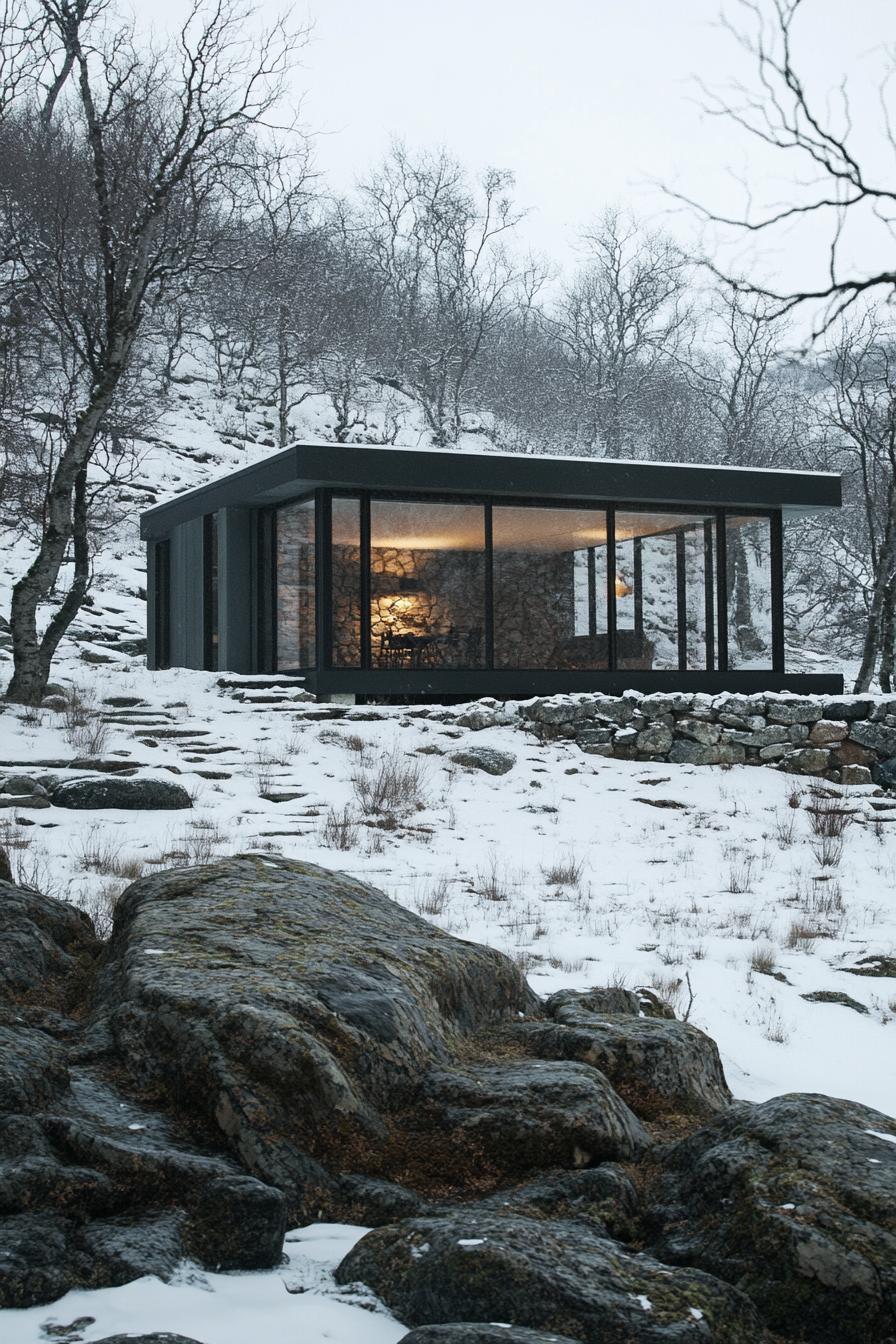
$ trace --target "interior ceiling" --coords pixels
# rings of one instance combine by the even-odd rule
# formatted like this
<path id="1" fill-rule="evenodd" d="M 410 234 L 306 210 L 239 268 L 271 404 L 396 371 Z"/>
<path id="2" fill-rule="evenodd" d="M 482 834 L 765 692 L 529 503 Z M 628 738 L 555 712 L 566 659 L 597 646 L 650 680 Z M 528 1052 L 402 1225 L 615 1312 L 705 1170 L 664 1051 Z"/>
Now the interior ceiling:
<path id="1" fill-rule="evenodd" d="M 484 549 L 484 511 L 481 505 L 430 503 L 410 504 L 406 501 L 373 501 L 371 505 L 371 546 L 376 549 L 443 550 L 479 551 Z M 600 546 L 606 544 L 606 523 L 604 511 L 590 509 L 496 506 L 493 511 L 493 543 L 495 551 L 532 552 L 557 552 Z M 704 517 L 654 513 L 616 513 L 616 541 L 667 532 L 685 522 L 701 526 Z M 343 500 L 333 509 L 332 538 L 335 545 L 358 546 L 358 507 Z"/>

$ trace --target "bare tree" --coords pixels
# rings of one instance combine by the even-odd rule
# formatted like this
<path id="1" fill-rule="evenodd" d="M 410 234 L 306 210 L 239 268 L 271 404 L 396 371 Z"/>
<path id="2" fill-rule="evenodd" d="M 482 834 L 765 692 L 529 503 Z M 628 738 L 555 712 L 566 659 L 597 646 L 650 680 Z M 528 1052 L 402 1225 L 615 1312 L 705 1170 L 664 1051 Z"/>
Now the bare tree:
<path id="1" fill-rule="evenodd" d="M 382 378 L 418 401 L 435 444 L 444 446 L 457 440 L 473 373 L 484 348 L 514 304 L 520 272 L 502 245 L 503 237 L 521 220 L 509 197 L 512 175 L 490 168 L 472 188 L 460 166 L 444 152 L 411 157 L 402 144 L 395 144 L 385 164 L 362 185 L 364 233 L 370 262 L 379 279 L 391 342 L 382 352 Z"/>
<path id="2" fill-rule="evenodd" d="M 79 394 L 47 483 L 45 521 L 32 563 L 13 589 L 11 611 L 14 669 L 6 697 L 24 703 L 40 702 L 58 643 L 80 606 L 87 588 L 82 556 L 76 555 L 73 583 L 41 633 L 37 613 L 56 585 L 72 539 L 78 540 L 90 464 L 136 366 L 143 323 L 154 304 L 203 263 L 212 266 L 243 196 L 243 171 L 253 128 L 263 125 L 282 93 L 282 82 L 302 34 L 290 34 L 280 22 L 254 43 L 242 36 L 246 17 L 232 0 L 195 3 L 170 51 L 141 50 L 130 27 L 103 23 L 104 0 L 35 0 L 30 22 L 40 27 L 49 57 L 36 92 L 26 81 L 8 98 L 0 132 L 19 151 L 13 162 L 29 166 L 3 192 L 2 247 L 17 292 L 32 295 L 65 369 L 77 380 Z M 19 58 L 32 61 L 32 43 L 25 36 Z M 63 69 L 69 82 L 55 88 Z"/>
<path id="3" fill-rule="evenodd" d="M 732 227 L 739 235 L 773 236 L 780 226 L 806 225 L 814 218 L 828 231 L 826 274 L 815 285 L 800 289 L 779 288 L 742 279 L 711 263 L 711 269 L 735 290 L 767 300 L 769 318 L 779 317 L 809 303 L 820 310 L 812 331 L 813 339 L 828 329 L 863 296 L 882 289 L 889 297 L 896 287 L 896 267 L 886 266 L 860 274 L 844 256 L 852 225 L 877 220 L 891 245 L 896 201 L 896 180 L 882 176 L 873 150 L 859 146 L 845 79 L 834 97 L 813 95 L 807 86 L 803 63 L 797 56 L 798 20 L 809 9 L 804 0 L 738 0 L 746 27 L 726 26 L 754 63 L 757 77 L 753 88 L 739 84 L 720 94 L 701 84 L 707 114 L 734 122 L 751 140 L 783 154 L 792 165 L 793 200 L 755 207 L 751 190 L 749 207 L 740 215 L 721 214 L 674 191 L 670 194 L 696 208 L 707 222 Z M 896 63 L 887 57 L 888 68 L 880 83 L 881 136 L 888 156 L 896 147 L 892 77 Z"/>
<path id="4" fill-rule="evenodd" d="M 894 682 L 894 643 L 896 639 L 896 333 L 871 314 L 851 326 L 842 325 L 822 367 L 825 393 L 820 404 L 819 419 L 833 464 L 846 472 L 847 484 L 846 508 L 838 539 L 837 564 L 845 570 L 852 589 L 858 581 L 864 600 L 865 621 L 861 661 L 854 691 L 867 691 L 877 671 L 882 689 L 890 693 Z"/>
<path id="5" fill-rule="evenodd" d="M 548 318 L 560 354 L 559 386 L 569 408 L 572 442 L 580 449 L 616 457 L 634 449 L 639 413 L 662 363 L 674 357 L 687 331 L 687 308 L 684 302 L 686 260 L 678 247 L 662 234 L 642 230 L 631 216 L 613 208 L 582 236 L 589 256 L 572 282 L 563 288 L 555 311 Z"/>

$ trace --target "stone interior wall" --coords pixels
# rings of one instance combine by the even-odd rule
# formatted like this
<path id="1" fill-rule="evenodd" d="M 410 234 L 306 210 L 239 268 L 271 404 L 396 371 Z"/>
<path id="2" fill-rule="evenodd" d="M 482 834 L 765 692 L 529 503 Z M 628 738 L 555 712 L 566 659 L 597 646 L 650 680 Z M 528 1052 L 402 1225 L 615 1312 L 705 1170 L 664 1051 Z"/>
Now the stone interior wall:
<path id="1" fill-rule="evenodd" d="M 536 699 L 513 706 L 514 716 L 544 740 L 563 738 L 574 740 L 585 753 L 616 758 L 698 764 L 762 764 L 801 774 L 819 776 L 843 784 L 881 783 L 887 787 L 896 787 L 896 697 L 808 697 L 768 694 L 745 696 L 726 694 L 715 696 L 682 693 L 643 695 L 628 693 L 620 697 L 585 694 Z"/>
<path id="2" fill-rule="evenodd" d="M 574 595 L 574 552 L 543 553 L 496 551 L 494 558 L 494 625 L 495 667 L 552 667 L 552 655 L 557 645 L 570 638 L 575 632 Z"/>
<path id="3" fill-rule="evenodd" d="M 377 665 L 384 634 L 388 629 L 399 635 L 446 634 L 453 629 L 458 633 L 458 645 L 440 645 L 430 656 L 443 666 L 468 664 L 466 640 L 475 649 L 478 631 L 479 666 L 484 658 L 484 554 L 474 551 L 441 551 L 414 549 L 371 548 L 371 646 L 373 665 Z M 335 665 L 352 666 L 359 663 L 361 613 L 359 595 L 360 555 L 359 547 L 333 547 L 333 627 Z M 413 591 L 401 592 L 400 579 L 410 579 L 420 586 Z"/>
<path id="4" fill-rule="evenodd" d="M 316 661 L 314 510 L 296 507 L 279 510 L 277 517 L 276 558 L 277 568 L 276 607 L 277 635 L 277 666 L 281 669 L 313 667 Z"/>

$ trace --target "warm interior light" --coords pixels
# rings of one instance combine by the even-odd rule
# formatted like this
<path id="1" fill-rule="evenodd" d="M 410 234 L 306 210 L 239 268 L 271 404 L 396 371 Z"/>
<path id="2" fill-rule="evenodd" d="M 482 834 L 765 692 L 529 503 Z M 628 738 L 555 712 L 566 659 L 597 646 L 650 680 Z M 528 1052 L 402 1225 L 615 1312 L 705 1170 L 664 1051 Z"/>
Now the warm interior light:
<path id="1" fill-rule="evenodd" d="M 632 588 L 621 578 L 617 577 L 615 580 L 615 594 L 617 598 L 623 598 L 629 596 L 632 592 Z"/>

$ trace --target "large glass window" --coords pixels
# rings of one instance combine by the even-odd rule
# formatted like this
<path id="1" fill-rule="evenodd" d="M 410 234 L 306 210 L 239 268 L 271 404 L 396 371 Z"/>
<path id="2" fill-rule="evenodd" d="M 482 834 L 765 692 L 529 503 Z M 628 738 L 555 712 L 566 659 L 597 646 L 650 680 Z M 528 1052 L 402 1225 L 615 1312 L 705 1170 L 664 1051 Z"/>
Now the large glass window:
<path id="1" fill-rule="evenodd" d="M 498 668 L 600 669 L 608 667 L 607 607 L 606 516 L 603 511 L 569 508 L 512 507 L 496 506 L 493 511 L 494 591 L 494 660 Z"/>
<path id="2" fill-rule="evenodd" d="M 710 515 L 681 515 L 635 511 L 616 513 L 616 642 L 617 666 L 622 669 L 678 669 L 699 670 L 715 667 L 713 521 Z"/>
<path id="3" fill-rule="evenodd" d="M 770 520 L 766 517 L 731 515 L 726 518 L 726 571 L 728 626 L 728 668 L 734 670 L 752 669 L 765 670 L 772 668 L 772 581 Z"/>
<path id="4" fill-rule="evenodd" d="M 313 667 L 316 659 L 315 540 L 315 504 L 313 498 L 277 509 L 275 546 L 276 562 L 276 626 L 277 670 Z"/>
<path id="5" fill-rule="evenodd" d="M 482 505 L 445 503 L 372 500 L 371 507 L 370 600 L 371 666 L 376 667 L 483 667 L 485 662 L 485 556 L 484 509 Z"/>
<path id="6" fill-rule="evenodd" d="M 362 640 L 361 573 L 360 499 L 333 497 L 332 504 L 332 658 L 334 667 L 359 667 L 361 663 Z"/>

